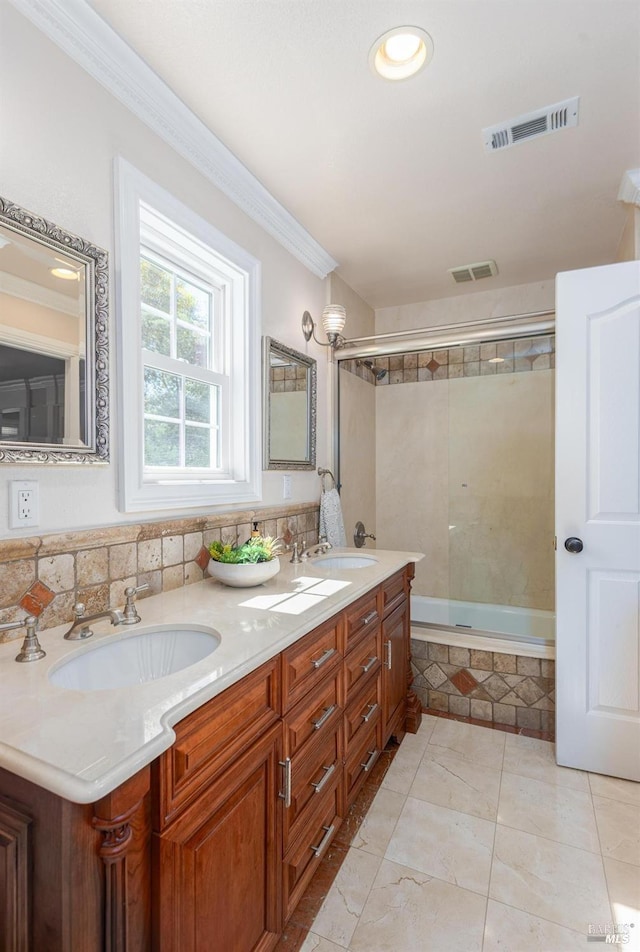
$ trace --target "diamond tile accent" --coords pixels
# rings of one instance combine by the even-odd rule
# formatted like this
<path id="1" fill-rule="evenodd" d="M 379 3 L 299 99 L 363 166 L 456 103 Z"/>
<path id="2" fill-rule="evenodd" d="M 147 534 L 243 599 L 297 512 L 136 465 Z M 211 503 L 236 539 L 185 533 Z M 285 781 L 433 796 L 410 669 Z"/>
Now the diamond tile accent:
<path id="1" fill-rule="evenodd" d="M 209 552 L 203 545 L 198 554 L 194 560 L 199 567 L 204 571 L 209 563 L 210 557 Z"/>
<path id="2" fill-rule="evenodd" d="M 462 669 L 455 674 L 451 676 L 450 680 L 453 685 L 459 690 L 461 694 L 466 695 L 470 694 L 478 685 L 478 683 L 474 677 L 466 669 Z"/>
<path id="3" fill-rule="evenodd" d="M 39 581 L 35 581 L 30 587 L 20 601 L 19 604 L 27 613 L 38 617 L 51 602 L 55 598 L 55 593 L 46 585 Z"/>
<path id="4" fill-rule="evenodd" d="M 438 361 L 434 359 L 431 359 L 427 365 L 427 369 L 431 371 L 432 373 L 440 367 L 440 365 Z"/>

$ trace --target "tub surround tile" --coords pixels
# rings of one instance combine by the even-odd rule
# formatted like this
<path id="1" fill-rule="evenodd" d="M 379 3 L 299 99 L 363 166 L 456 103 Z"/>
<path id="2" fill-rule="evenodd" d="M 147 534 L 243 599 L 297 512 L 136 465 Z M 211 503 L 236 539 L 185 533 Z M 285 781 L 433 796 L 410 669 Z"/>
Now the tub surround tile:
<path id="1" fill-rule="evenodd" d="M 497 819 L 500 824 L 596 853 L 601 852 L 591 797 L 588 792 L 516 775 L 503 771 Z"/>
<path id="2" fill-rule="evenodd" d="M 496 835 L 489 893 L 490 898 L 586 935 L 588 923 L 606 923 L 611 915 L 601 856 L 524 832 L 498 825 Z"/>
<path id="3" fill-rule="evenodd" d="M 445 949 L 449 952 L 481 952 L 486 900 L 475 893 L 439 880 L 397 863 L 383 861 L 368 898 L 349 947 L 352 952 L 421 952 L 427 949 Z"/>
<path id="4" fill-rule="evenodd" d="M 585 933 L 573 930 L 490 899 L 488 903 L 484 935 L 483 952 L 585 952 Z"/>
<path id="5" fill-rule="evenodd" d="M 593 801 L 603 854 L 605 857 L 640 866 L 640 805 L 630 804 L 593 795 Z"/>

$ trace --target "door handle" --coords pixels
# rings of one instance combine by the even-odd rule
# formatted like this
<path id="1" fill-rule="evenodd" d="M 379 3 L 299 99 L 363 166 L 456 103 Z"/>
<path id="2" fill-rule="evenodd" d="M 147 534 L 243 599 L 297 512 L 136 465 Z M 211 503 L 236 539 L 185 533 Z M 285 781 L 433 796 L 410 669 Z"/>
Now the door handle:
<path id="1" fill-rule="evenodd" d="M 583 543 L 581 539 L 577 537 L 569 537 L 564 541 L 564 546 L 567 551 L 572 554 L 577 554 L 583 551 Z"/>

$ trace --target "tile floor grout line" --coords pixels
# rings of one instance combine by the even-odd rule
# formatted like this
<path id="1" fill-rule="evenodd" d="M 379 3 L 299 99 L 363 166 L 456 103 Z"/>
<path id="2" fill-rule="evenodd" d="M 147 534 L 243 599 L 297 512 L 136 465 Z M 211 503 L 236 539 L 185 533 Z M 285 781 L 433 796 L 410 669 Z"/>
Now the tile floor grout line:
<path id="1" fill-rule="evenodd" d="M 481 945 L 481 952 L 484 948 L 486 936 L 488 909 L 488 905 L 491 895 L 491 883 L 493 875 L 496 846 L 496 840 L 498 829 L 498 824 L 500 801 L 502 790 L 503 767 L 501 767 L 498 793 L 496 807 L 496 817 L 494 825 L 494 833 L 492 845 L 491 858 L 488 883 L 487 884 L 487 898 L 485 906 L 485 914 L 483 926 Z M 506 740 L 503 749 L 503 757 L 502 764 L 504 764 L 504 756 L 506 748 Z"/>

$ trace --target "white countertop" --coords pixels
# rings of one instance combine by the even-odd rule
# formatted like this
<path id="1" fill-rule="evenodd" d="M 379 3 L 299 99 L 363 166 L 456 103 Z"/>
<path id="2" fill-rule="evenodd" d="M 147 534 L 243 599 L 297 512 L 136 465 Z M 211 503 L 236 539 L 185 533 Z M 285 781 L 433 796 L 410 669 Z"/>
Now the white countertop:
<path id="1" fill-rule="evenodd" d="M 376 558 L 370 567 L 347 570 L 323 569 L 320 562 L 291 565 L 286 554 L 280 558 L 281 572 L 261 587 L 231 588 L 211 579 L 139 600 L 138 609 L 142 619 L 138 625 L 113 627 L 107 618 L 91 624 L 94 636 L 83 642 L 63 640 L 68 624 L 38 633 L 46 658 L 22 665 L 14 661 L 21 644 L 20 640 L 0 645 L 0 766 L 74 803 L 95 803 L 170 747 L 176 738 L 171 726 L 406 565 L 423 557 L 420 553 L 354 549 L 331 550 L 327 555 L 346 554 Z M 75 654 L 88 651 L 110 639 L 124 638 L 161 624 L 212 629 L 222 638 L 219 647 L 203 660 L 168 677 L 125 688 L 84 692 L 53 686 L 47 677 L 50 671 Z M 300 592 L 327 578 L 349 583 L 334 594 L 305 600 L 315 602 L 296 615 L 288 612 L 286 594 Z M 262 596 L 284 596 L 262 599 L 263 607 L 242 605 Z"/>

